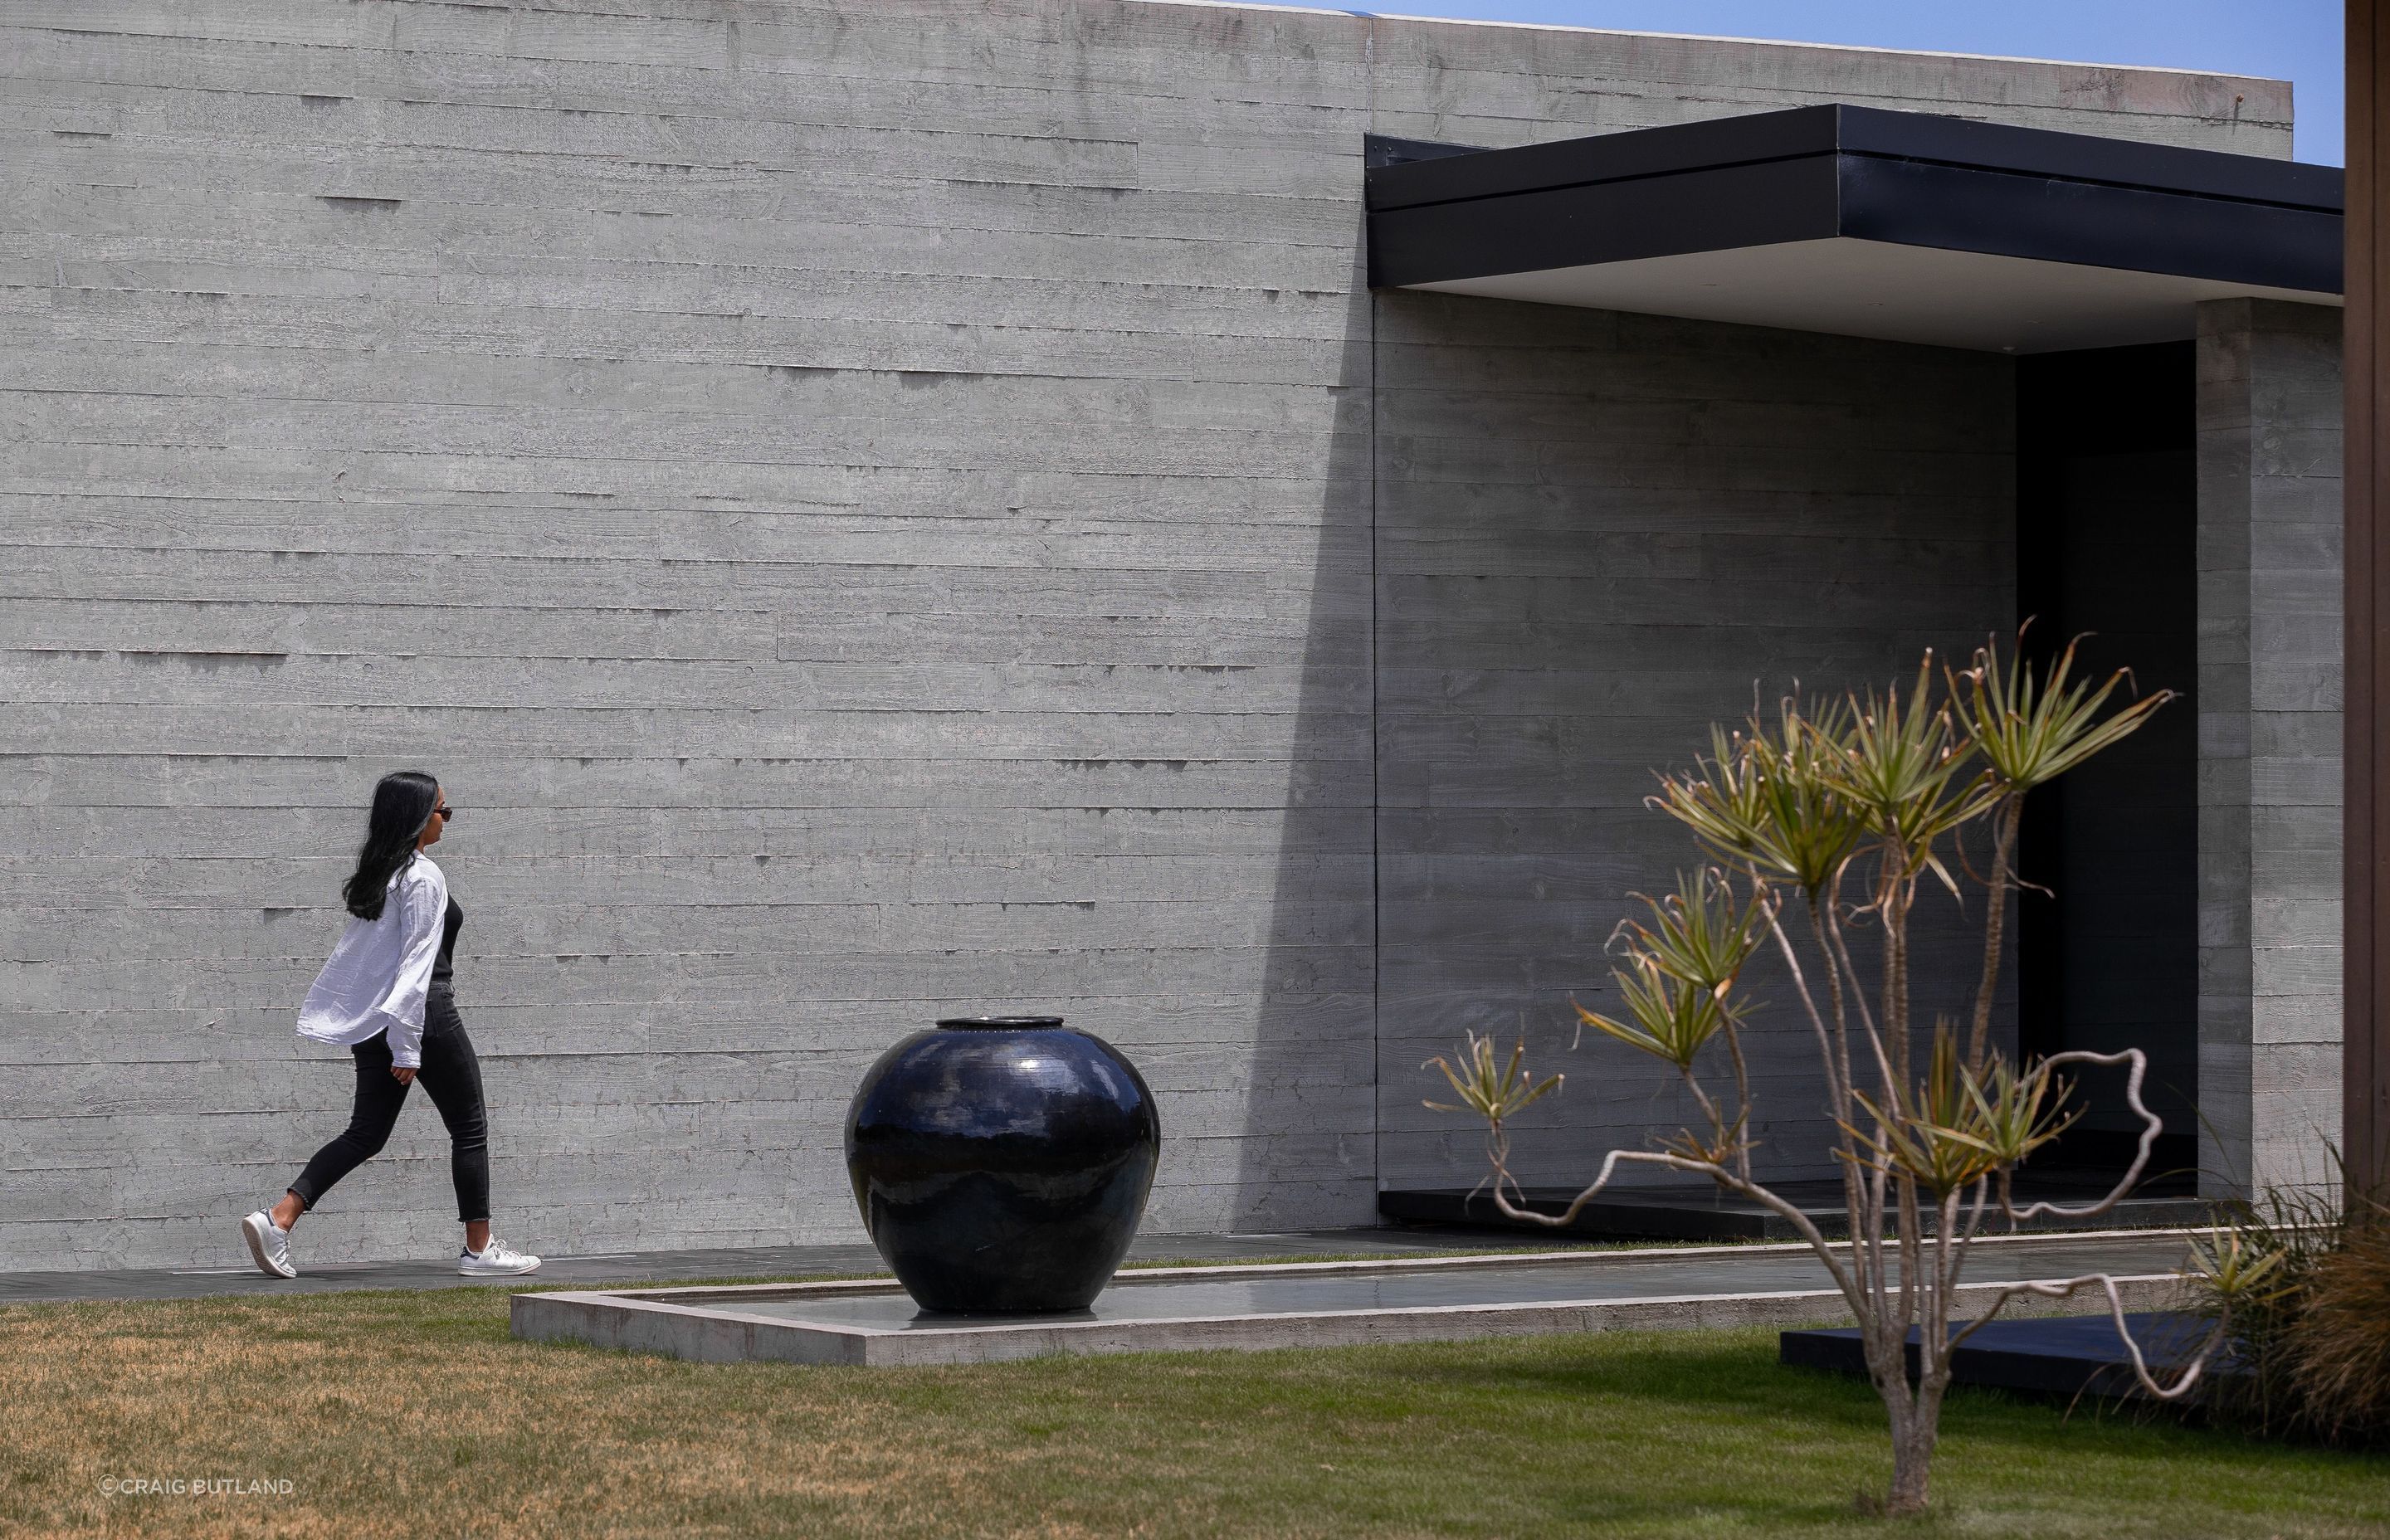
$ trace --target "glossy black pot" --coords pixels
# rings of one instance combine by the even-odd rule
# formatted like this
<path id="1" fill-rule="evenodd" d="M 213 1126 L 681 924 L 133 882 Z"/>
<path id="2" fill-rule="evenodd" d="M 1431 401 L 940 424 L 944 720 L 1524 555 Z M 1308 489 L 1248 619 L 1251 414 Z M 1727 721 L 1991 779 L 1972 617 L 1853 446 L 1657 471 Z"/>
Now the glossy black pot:
<path id="1" fill-rule="evenodd" d="M 949 1018 L 894 1045 L 867 1072 L 849 1110 L 844 1146 L 855 1199 L 876 1247 L 917 1303 L 931 1311 L 1000 1314 L 1085 1310 L 1110 1279 L 1134 1237 L 1155 1174 L 1161 1131 L 1151 1094 L 1135 1067 L 1111 1045 L 1054 1017 Z"/>

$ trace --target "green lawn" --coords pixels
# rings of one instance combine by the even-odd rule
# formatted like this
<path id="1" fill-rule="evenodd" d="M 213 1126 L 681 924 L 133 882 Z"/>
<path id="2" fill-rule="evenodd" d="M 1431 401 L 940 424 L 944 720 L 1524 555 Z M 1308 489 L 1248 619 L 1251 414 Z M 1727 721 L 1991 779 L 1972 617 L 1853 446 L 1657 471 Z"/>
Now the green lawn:
<path id="1" fill-rule="evenodd" d="M 1853 1495 L 1881 1486 L 1887 1464 L 1879 1411 L 1864 1385 L 1776 1366 L 1772 1332 L 1631 1334 L 1386 1348 L 1117 1357 L 910 1370 L 695 1365 L 511 1341 L 503 1290 L 457 1290 L 0 1308 L 0 1534 L 1063 1536 L 1876 1535 L 1889 1526 L 1856 1517 Z M 1986 1393 L 1960 1393 L 1949 1406 L 1934 1518 L 1897 1533 L 1975 1536 L 2376 1536 L 2390 1533 L 2390 1459 L 2281 1447 Z M 103 1495 L 103 1479 L 289 1481 L 289 1495 Z"/>

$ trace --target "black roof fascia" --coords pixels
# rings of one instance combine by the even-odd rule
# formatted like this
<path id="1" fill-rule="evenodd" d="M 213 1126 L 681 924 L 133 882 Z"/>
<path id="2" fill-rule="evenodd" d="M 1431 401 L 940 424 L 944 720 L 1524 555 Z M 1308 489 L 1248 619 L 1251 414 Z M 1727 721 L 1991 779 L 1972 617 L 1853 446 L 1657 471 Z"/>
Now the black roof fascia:
<path id="1" fill-rule="evenodd" d="M 1398 287 L 1836 236 L 2333 294 L 2341 286 L 2342 173 L 2335 168 L 1834 104 L 1471 154 L 1407 141 L 1365 172 L 1372 287 Z"/>
<path id="2" fill-rule="evenodd" d="M 1435 141 L 1424 141 L 1368 134 L 1365 137 L 1365 167 L 1372 169 L 1428 160 L 1484 153 L 1485 147 L 1458 145 Z"/>

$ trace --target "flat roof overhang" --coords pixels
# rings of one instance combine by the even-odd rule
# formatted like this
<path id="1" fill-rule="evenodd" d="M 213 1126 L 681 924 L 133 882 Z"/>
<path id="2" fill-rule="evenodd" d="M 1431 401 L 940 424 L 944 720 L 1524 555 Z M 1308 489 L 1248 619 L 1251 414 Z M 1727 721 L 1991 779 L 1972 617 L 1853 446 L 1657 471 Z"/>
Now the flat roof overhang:
<path id="1" fill-rule="evenodd" d="M 2176 340 L 2193 335 L 2196 302 L 2246 296 L 2338 305 L 2342 280 L 2342 172 L 2336 168 L 1844 105 L 1824 105 L 1492 151 L 1371 136 L 1365 176 L 1370 284 L 2020 353 Z"/>

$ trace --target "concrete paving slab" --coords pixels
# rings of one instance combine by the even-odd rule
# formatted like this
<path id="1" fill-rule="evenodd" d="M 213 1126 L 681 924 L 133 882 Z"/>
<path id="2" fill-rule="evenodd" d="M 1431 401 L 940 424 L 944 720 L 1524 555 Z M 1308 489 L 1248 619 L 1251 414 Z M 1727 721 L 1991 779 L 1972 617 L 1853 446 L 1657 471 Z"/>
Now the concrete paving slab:
<path id="1" fill-rule="evenodd" d="M 780 1277 L 826 1274 L 884 1275 L 885 1265 L 868 1243 L 623 1252 L 546 1257 L 540 1272 L 526 1278 L 490 1279 L 460 1277 L 450 1259 L 409 1259 L 314 1267 L 305 1262 L 303 1238 L 297 1252 L 302 1275 L 293 1280 L 266 1277 L 246 1261 L 231 1222 L 226 1222 L 227 1252 L 243 1260 L 220 1266 L 169 1269 L 0 1272 L 0 1303 L 287 1294 L 361 1290 L 575 1284 L 595 1288 L 679 1280 Z M 1408 1227 L 1140 1237 L 1128 1253 L 1132 1261 L 1194 1261 L 1351 1254 L 1420 1255 L 1467 1248 L 1527 1244 L 1565 1248 L 1596 1242 L 1586 1237 L 1499 1237 L 1467 1228 Z"/>
<path id="2" fill-rule="evenodd" d="M 1170 1268 L 1121 1274 L 1086 1312 L 1034 1316 L 975 1316 L 924 1313 L 893 1281 L 519 1294 L 510 1303 L 512 1332 L 530 1341 L 570 1341 L 716 1363 L 754 1360 L 891 1366 L 992 1361 L 1062 1354 L 1324 1346 L 1652 1328 L 1810 1324 L 1844 1315 L 1841 1298 L 1806 1245 L 1747 1245 L 1246 1266 Z M 2160 1308 L 2175 1299 L 2189 1231 L 2134 1231 L 1986 1238 L 1972 1256 L 1966 1293 L 1984 1303 L 1999 1283 L 2105 1271 L 2118 1276 L 2133 1308 Z M 2066 1305 L 2043 1301 L 2041 1314 L 2066 1313 Z"/>

